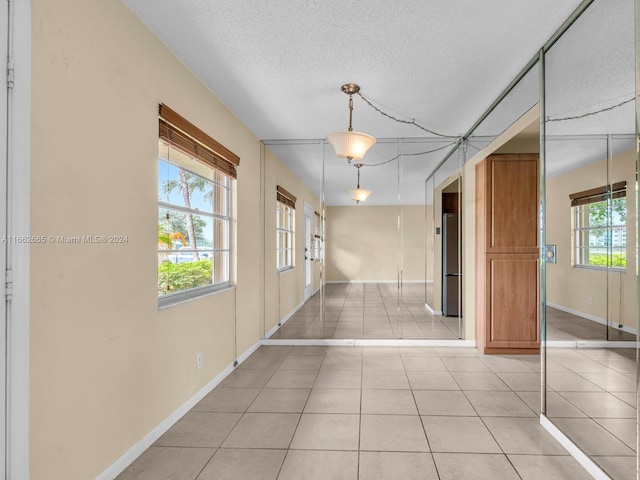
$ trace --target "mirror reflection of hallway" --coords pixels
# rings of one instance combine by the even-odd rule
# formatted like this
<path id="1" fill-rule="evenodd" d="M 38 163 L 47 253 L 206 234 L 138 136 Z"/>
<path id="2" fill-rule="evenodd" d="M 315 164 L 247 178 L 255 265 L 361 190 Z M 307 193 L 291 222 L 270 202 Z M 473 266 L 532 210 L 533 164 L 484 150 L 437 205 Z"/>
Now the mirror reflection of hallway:
<path id="1" fill-rule="evenodd" d="M 398 285 L 394 283 L 351 283 L 341 282 L 326 284 L 324 295 L 324 323 L 319 310 L 319 293 L 313 296 L 269 338 L 274 339 L 305 339 L 318 338 L 341 339 L 419 339 L 458 340 L 457 322 L 446 322 L 444 317 L 435 316 L 424 309 L 424 282 L 403 284 L 400 302 Z"/>

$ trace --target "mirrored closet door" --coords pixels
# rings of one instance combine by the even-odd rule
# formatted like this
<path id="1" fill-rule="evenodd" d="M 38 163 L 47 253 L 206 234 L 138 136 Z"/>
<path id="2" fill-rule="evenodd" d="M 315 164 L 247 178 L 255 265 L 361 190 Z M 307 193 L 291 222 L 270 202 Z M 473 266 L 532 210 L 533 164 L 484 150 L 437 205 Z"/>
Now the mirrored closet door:
<path id="1" fill-rule="evenodd" d="M 544 265 L 545 275 L 542 292 L 546 334 L 544 412 L 547 418 L 601 469 L 613 479 L 636 478 L 637 446 L 636 352 L 637 340 L 637 156 L 635 116 L 634 45 L 634 0 L 619 0 L 613 9 L 610 2 L 595 0 L 545 55 L 544 143 L 546 175 L 543 186 L 546 195 L 543 214 L 546 243 L 554 253 Z"/>

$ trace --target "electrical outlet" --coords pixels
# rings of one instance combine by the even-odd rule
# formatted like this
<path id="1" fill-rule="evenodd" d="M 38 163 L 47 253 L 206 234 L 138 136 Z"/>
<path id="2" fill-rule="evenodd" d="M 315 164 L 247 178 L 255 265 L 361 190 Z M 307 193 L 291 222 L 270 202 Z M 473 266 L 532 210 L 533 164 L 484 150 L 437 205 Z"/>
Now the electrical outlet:
<path id="1" fill-rule="evenodd" d="M 591 305 L 593 304 L 593 300 L 592 296 L 589 296 L 588 299 L 588 304 Z"/>
<path id="2" fill-rule="evenodd" d="M 197 370 L 200 370 L 202 368 L 203 364 L 203 360 L 202 353 L 198 353 L 196 357 L 196 366 Z"/>
<path id="3" fill-rule="evenodd" d="M 288 304 L 290 305 L 292 302 L 292 297 L 290 294 L 288 297 Z"/>

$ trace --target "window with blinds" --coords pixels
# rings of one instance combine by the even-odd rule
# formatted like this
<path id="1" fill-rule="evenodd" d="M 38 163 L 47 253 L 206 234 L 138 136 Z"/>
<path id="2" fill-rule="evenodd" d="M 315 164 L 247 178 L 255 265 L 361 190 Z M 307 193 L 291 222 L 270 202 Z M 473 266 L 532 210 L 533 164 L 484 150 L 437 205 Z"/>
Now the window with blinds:
<path id="1" fill-rule="evenodd" d="M 159 119 L 158 192 L 158 288 L 159 305 L 167 305 L 227 287 L 230 283 L 231 273 L 231 212 L 232 190 L 237 174 L 239 158 L 168 107 L 161 105 Z"/>
<path id="2" fill-rule="evenodd" d="M 296 197 L 280 186 L 277 186 L 276 193 L 276 231 L 277 236 L 276 251 L 276 267 L 278 272 L 293 268 L 294 266 L 294 245 L 295 223 L 295 207 Z"/>
<path id="3" fill-rule="evenodd" d="M 573 265 L 578 267 L 626 269 L 627 228 L 626 223 L 627 210 L 626 195 L 626 182 L 619 182 L 569 195 L 572 212 L 572 242 L 573 250 L 572 259 Z"/>

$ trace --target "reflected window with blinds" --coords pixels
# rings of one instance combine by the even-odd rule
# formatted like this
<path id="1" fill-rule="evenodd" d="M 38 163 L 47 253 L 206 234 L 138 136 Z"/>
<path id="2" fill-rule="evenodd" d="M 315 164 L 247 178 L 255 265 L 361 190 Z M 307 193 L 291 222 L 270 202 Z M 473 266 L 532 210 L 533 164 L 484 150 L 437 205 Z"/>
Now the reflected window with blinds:
<path id="1" fill-rule="evenodd" d="M 280 186 L 277 186 L 276 197 L 276 228 L 277 232 L 276 255 L 276 267 L 278 272 L 287 270 L 294 267 L 294 245 L 295 223 L 295 207 L 296 197 Z"/>
<path id="2" fill-rule="evenodd" d="M 161 104 L 159 126 L 158 184 L 158 289 L 159 305 L 166 305 L 207 294 L 230 285 L 231 273 L 231 213 L 232 191 L 239 159 L 201 131 L 164 105 Z"/>
<path id="3" fill-rule="evenodd" d="M 572 243 L 573 249 L 572 262 L 575 267 L 626 269 L 627 223 L 626 181 L 575 193 L 570 195 L 572 214 Z"/>

